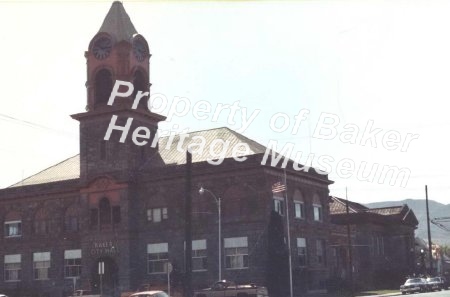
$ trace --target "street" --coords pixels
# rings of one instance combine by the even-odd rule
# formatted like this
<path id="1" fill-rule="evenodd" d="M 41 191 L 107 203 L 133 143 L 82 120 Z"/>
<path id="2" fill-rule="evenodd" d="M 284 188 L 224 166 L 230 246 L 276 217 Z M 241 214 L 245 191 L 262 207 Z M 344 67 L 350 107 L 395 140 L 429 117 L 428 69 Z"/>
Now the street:
<path id="1" fill-rule="evenodd" d="M 442 290 L 444 291 L 439 291 L 424 293 L 417 293 L 402 295 L 400 292 L 387 294 L 379 295 L 371 295 L 371 297 L 381 297 L 400 296 L 404 296 L 430 297 L 436 297 L 434 296 L 443 297 L 450 297 L 450 290 Z M 367 297 L 370 295 L 363 295 Z"/>
<path id="2" fill-rule="evenodd" d="M 412 294 L 402 295 L 405 296 L 409 296 L 432 297 L 438 296 L 441 297 L 450 297 L 450 290 L 442 290 L 444 291 L 435 292 L 437 291 L 433 292 L 416 294 Z"/>

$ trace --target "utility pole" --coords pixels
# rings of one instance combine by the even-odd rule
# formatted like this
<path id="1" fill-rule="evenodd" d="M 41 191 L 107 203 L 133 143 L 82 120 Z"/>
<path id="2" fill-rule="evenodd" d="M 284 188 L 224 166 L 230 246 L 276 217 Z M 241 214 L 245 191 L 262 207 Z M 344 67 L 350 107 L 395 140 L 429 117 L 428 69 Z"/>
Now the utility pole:
<path id="1" fill-rule="evenodd" d="M 290 293 L 290 297 L 293 297 L 293 285 L 292 264 L 292 257 L 291 244 L 290 231 L 289 210 L 289 203 L 287 189 L 287 177 L 286 170 L 284 167 L 284 176 L 285 196 L 286 212 L 287 232 L 287 239 L 288 251 L 289 271 L 289 279 Z"/>
<path id="2" fill-rule="evenodd" d="M 191 228 L 192 220 L 192 199 L 191 195 L 192 159 L 192 154 L 188 151 L 186 151 L 186 173 L 185 196 L 185 248 L 185 262 L 184 295 L 186 297 L 192 297 L 192 232 Z"/>
<path id="3" fill-rule="evenodd" d="M 425 185 L 426 203 L 427 224 L 428 237 L 429 255 L 429 273 L 432 274 L 433 270 L 432 248 L 431 234 L 430 227 L 429 209 L 428 194 L 427 185 Z"/>
<path id="4" fill-rule="evenodd" d="M 353 266 L 352 251 L 351 232 L 350 226 L 349 209 L 349 204 L 347 192 L 347 186 L 346 188 L 346 205 L 347 225 L 347 237 L 349 264 L 349 268 L 350 288 L 350 293 L 352 297 L 354 293 L 353 278 Z"/>

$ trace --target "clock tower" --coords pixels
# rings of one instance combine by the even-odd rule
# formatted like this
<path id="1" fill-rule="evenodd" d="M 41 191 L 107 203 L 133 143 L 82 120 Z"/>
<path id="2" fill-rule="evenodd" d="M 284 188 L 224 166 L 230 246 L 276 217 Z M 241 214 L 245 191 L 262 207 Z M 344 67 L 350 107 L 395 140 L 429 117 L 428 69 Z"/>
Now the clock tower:
<path id="1" fill-rule="evenodd" d="M 149 74 L 149 61 L 151 56 L 148 44 L 145 38 L 137 32 L 121 2 L 114 1 L 97 34 L 93 37 L 85 54 L 87 61 L 87 96 L 86 111 L 71 116 L 80 122 L 80 177 L 82 181 L 87 182 L 101 175 L 113 175 L 124 178 L 144 167 L 149 165 L 150 159 L 153 164 L 162 162 L 158 152 L 158 147 L 151 144 L 157 132 L 158 122 L 163 121 L 165 117 L 151 112 L 147 103 L 150 91 Z M 108 106 L 108 101 L 116 81 L 124 81 L 133 84 L 133 92 L 127 92 L 126 86 L 121 86 L 117 92 L 131 94 L 124 97 L 116 97 L 112 104 Z M 146 127 L 150 132 L 150 138 L 145 146 L 133 143 L 132 138 L 133 131 L 139 127 Z M 139 101 L 139 105 L 133 107 L 133 101 L 140 90 L 140 95 L 148 94 Z M 109 138 L 105 136 L 111 125 L 115 127 L 128 127 L 128 129 L 114 129 Z"/>

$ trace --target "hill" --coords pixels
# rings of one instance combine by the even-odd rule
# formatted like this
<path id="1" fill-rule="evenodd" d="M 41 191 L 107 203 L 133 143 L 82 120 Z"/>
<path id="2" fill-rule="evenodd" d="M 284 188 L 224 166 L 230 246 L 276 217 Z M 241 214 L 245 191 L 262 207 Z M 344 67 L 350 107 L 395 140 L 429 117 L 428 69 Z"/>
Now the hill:
<path id="1" fill-rule="evenodd" d="M 366 206 L 371 208 L 386 207 L 394 206 L 398 205 L 407 204 L 414 212 L 419 222 L 418 230 L 417 228 L 416 233 L 416 237 L 420 237 L 427 240 L 426 206 L 425 199 L 405 199 L 407 200 L 395 201 L 378 202 L 366 204 Z M 450 217 L 450 204 L 446 205 L 432 200 L 429 200 L 430 219 L 441 217 Z M 430 222 L 431 235 L 432 241 L 438 243 L 443 244 L 450 245 L 450 232 L 443 230 Z"/>

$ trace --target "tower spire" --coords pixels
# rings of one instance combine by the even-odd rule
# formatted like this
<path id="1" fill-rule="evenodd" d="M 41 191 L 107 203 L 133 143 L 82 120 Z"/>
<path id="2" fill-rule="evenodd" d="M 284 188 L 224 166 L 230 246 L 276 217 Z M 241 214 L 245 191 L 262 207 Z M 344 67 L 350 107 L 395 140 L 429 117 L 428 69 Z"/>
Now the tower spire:
<path id="1" fill-rule="evenodd" d="M 71 116 L 80 122 L 80 178 L 84 181 L 90 181 L 101 175 L 116 173 L 127 176 L 142 166 L 148 156 L 152 156 L 152 165 L 163 160 L 153 157 L 158 155 L 158 148 L 153 146 L 139 146 L 133 143 L 130 135 L 125 135 L 125 141 L 120 137 L 121 132 L 115 128 L 109 129 L 118 126 L 129 127 L 125 130 L 133 131 L 141 127 L 148 127 L 151 137 L 148 143 L 153 143 L 154 138 L 157 134 L 158 122 L 165 120 L 164 116 L 153 113 L 148 109 L 147 102 L 150 90 L 150 70 L 149 66 L 150 52 L 147 42 L 144 37 L 137 32 L 121 2 L 115 1 L 107 14 L 99 31 L 91 40 L 85 55 L 87 62 L 87 101 L 86 112 L 73 115 Z M 129 82 L 134 90 L 126 96 L 117 98 L 112 105 L 108 104 L 110 96 L 117 81 Z M 134 100 L 140 90 L 141 94 L 139 105 L 134 106 Z M 106 138 L 106 132 L 110 130 L 110 135 Z"/>
<path id="2" fill-rule="evenodd" d="M 124 8 L 123 4 L 119 1 L 114 1 L 101 26 L 99 32 L 107 33 L 114 37 L 116 42 L 124 41 L 130 41 L 137 32 L 130 18 Z"/>

